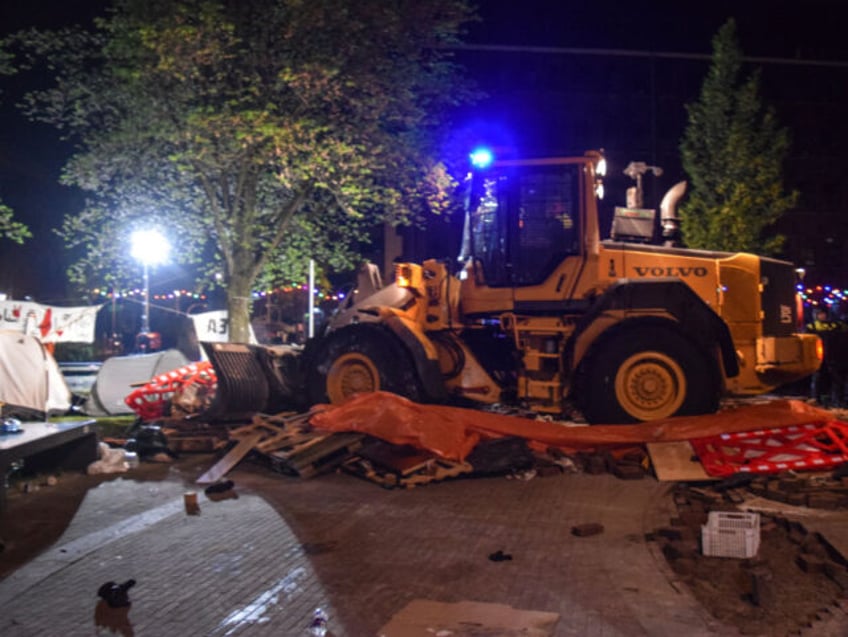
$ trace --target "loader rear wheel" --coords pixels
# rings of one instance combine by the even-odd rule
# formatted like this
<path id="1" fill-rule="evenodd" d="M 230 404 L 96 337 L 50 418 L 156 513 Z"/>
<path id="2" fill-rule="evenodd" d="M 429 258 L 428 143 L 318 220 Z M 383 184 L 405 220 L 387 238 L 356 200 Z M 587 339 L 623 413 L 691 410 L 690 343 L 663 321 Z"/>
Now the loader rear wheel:
<path id="1" fill-rule="evenodd" d="M 591 353 L 582 369 L 579 394 L 576 398 L 585 417 L 590 423 L 629 423 L 659 419 L 673 416 L 712 413 L 718 408 L 719 394 L 719 377 L 716 363 L 693 344 L 672 330 L 655 327 L 644 327 L 624 330 L 598 345 Z"/>
<path id="2" fill-rule="evenodd" d="M 386 391 L 399 394 L 417 402 L 421 397 L 421 389 L 410 354 L 398 339 L 387 329 L 378 325 L 360 324 L 348 326 L 330 334 L 311 359 L 311 363 L 307 372 L 307 391 L 312 403 L 341 403 L 355 394 L 378 391 Z"/>

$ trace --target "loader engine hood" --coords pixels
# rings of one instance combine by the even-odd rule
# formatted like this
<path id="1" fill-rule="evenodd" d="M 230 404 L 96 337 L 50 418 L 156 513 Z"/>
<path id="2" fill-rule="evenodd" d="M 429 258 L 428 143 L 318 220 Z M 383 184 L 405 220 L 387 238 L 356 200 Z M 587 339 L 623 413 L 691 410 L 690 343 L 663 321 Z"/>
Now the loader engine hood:
<path id="1" fill-rule="evenodd" d="M 399 287 L 395 282 L 382 288 L 376 292 L 360 299 L 355 293 L 350 298 L 349 302 L 328 320 L 325 328 L 328 333 L 350 324 L 365 322 L 375 322 L 381 320 L 374 309 L 381 307 L 404 308 L 414 301 L 414 296 L 408 289 Z"/>

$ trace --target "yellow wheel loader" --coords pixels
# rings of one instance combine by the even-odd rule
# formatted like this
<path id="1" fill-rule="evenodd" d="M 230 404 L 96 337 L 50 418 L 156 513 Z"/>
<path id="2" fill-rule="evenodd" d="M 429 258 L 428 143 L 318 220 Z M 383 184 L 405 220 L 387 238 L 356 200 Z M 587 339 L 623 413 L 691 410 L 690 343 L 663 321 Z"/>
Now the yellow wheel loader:
<path id="1" fill-rule="evenodd" d="M 793 264 L 753 255 L 685 249 L 674 245 L 652 245 L 655 212 L 641 208 L 641 195 L 615 213 L 610 240 L 600 240 L 597 194 L 602 186 L 603 157 L 596 151 L 584 156 L 478 162 L 469 179 L 463 252 L 456 270 L 437 260 L 397 264 L 394 282 L 352 303 L 330 320 L 323 333 L 309 342 L 300 360 L 304 395 L 312 402 L 339 402 L 358 392 L 385 390 L 426 402 L 514 403 L 542 413 L 561 414 L 574 403 L 590 423 L 630 423 L 674 416 L 715 412 L 722 394 L 753 395 L 810 375 L 820 364 L 821 345 L 815 335 L 797 333 L 801 319 Z M 663 201 L 662 227 L 674 231 L 674 206 L 683 189 L 676 186 Z"/>

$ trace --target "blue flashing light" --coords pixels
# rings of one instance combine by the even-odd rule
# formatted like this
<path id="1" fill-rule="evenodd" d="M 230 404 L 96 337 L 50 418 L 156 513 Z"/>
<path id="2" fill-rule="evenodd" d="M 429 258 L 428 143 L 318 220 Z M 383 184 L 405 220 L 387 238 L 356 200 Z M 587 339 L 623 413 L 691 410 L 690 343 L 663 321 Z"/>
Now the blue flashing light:
<path id="1" fill-rule="evenodd" d="M 482 169 L 489 167 L 492 163 L 494 159 L 493 153 L 488 148 L 479 148 L 470 153 L 470 159 L 473 166 L 477 168 Z"/>

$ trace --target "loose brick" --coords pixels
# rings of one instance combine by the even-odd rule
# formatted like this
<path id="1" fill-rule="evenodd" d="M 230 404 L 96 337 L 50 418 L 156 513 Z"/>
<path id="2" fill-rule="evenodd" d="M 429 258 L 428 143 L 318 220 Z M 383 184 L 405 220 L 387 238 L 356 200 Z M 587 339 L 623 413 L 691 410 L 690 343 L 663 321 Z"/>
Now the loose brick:
<path id="1" fill-rule="evenodd" d="M 604 530 L 604 526 L 599 523 L 585 523 L 583 524 L 573 526 L 571 530 L 572 535 L 580 537 L 586 537 L 596 535 L 602 533 Z"/>
<path id="2" fill-rule="evenodd" d="M 803 553 L 797 557 L 796 562 L 803 571 L 807 573 L 817 573 L 824 572 L 824 568 L 825 560 L 817 556 Z"/>
<path id="3" fill-rule="evenodd" d="M 763 607 L 772 605 L 775 598 L 774 576 L 772 571 L 768 568 L 764 566 L 759 566 L 749 570 L 750 582 L 750 594 L 751 602 L 756 606 Z"/>
<path id="4" fill-rule="evenodd" d="M 680 528 L 670 527 L 663 527 L 656 530 L 656 535 L 663 538 L 670 540 L 678 540 L 682 539 L 682 533 Z"/>
<path id="5" fill-rule="evenodd" d="M 642 479 L 646 476 L 643 468 L 639 465 L 628 463 L 617 463 L 612 472 L 617 478 L 624 480 L 631 480 Z"/>
<path id="6" fill-rule="evenodd" d="M 811 508 L 816 508 L 829 510 L 833 510 L 839 508 L 841 499 L 841 496 L 827 492 L 821 493 L 812 493 L 807 496 L 807 506 Z"/>
<path id="7" fill-rule="evenodd" d="M 707 511 L 694 509 L 692 510 L 684 510 L 679 512 L 679 517 L 682 523 L 686 526 L 694 526 L 698 527 L 706 523 L 708 519 L 708 515 Z"/>

